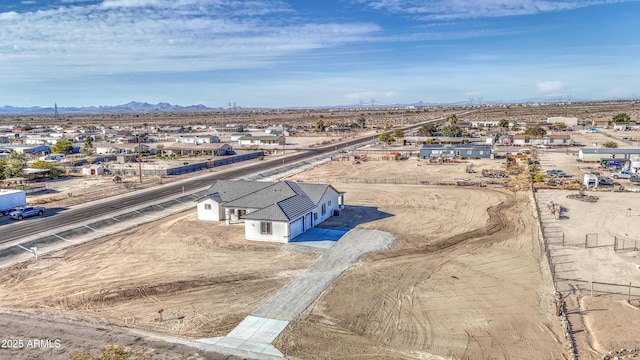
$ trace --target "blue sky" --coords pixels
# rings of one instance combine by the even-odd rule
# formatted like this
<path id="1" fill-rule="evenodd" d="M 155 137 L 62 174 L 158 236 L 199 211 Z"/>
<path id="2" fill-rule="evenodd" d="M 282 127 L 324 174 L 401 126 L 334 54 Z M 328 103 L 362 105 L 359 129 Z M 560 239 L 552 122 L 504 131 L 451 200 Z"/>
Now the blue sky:
<path id="1" fill-rule="evenodd" d="M 530 99 L 588 99 L 595 100 L 640 97 L 640 1 L 627 0 L 340 0 L 310 1 L 258 0 L 3 0 L 0 4 L 0 106 L 72 106 L 115 105 L 135 101 L 189 105 L 226 106 L 230 101 L 245 107 L 259 106 L 272 107 L 344 105 L 375 102 L 381 104 L 425 102 L 503 102 Z"/>

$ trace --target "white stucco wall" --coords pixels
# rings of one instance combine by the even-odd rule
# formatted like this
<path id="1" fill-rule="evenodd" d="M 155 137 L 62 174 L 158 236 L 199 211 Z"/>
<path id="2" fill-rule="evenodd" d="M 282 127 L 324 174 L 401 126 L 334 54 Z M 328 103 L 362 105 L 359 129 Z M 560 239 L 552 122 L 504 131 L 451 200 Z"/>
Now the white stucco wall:
<path id="1" fill-rule="evenodd" d="M 222 210 L 220 205 L 211 199 L 207 199 L 197 203 L 197 214 L 198 220 L 211 221 L 219 221 L 224 220 L 224 210 Z M 205 204 L 210 204 L 211 206 L 210 210 L 205 209 Z"/>
<path id="2" fill-rule="evenodd" d="M 261 221 L 255 220 L 245 220 L 245 237 L 247 240 L 276 242 L 284 243 L 288 242 L 289 238 L 289 230 L 288 223 L 284 222 L 271 222 L 272 226 L 272 234 L 270 235 L 260 233 L 260 225 Z"/>
<path id="3" fill-rule="evenodd" d="M 318 218 L 314 222 L 314 226 L 316 226 L 333 215 L 333 210 L 339 208 L 338 201 L 338 193 L 331 188 L 327 188 L 327 190 L 321 199 L 320 202 L 314 211 L 318 214 Z M 326 215 L 322 215 L 322 204 L 327 204 L 327 210 L 325 214 Z M 329 200 L 331 203 L 329 206 Z"/>

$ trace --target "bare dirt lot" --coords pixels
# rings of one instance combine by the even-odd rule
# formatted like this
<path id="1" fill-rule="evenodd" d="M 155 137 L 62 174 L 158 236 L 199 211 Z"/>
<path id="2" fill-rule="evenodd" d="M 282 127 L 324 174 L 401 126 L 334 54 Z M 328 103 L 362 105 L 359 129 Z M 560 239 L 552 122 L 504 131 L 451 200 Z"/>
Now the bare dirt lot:
<path id="1" fill-rule="evenodd" d="M 569 358 L 559 319 L 554 314 L 553 289 L 538 236 L 539 232 L 528 193 L 515 193 L 497 188 L 436 187 L 419 184 L 420 179 L 433 182 L 479 177 L 465 172 L 466 164 L 499 169 L 504 164 L 487 160 L 453 165 L 429 165 L 415 159 L 395 162 L 334 163 L 294 177 L 305 181 L 328 182 L 347 194 L 346 203 L 356 209 L 374 207 L 390 215 L 375 221 L 357 219 L 358 227 L 388 231 L 398 238 L 391 250 L 367 256 L 346 272 L 313 305 L 278 338 L 275 345 L 290 358 L 371 358 L 534 359 Z M 5 269 L 0 274 L 0 324 L 6 337 L 35 338 L 62 337 L 64 350 L 37 352 L 0 350 L 0 358 L 68 358 L 68 351 L 99 348 L 112 342 L 138 348 L 159 358 L 215 358 L 195 351 L 154 341 L 171 336 L 194 338 L 224 335 L 291 279 L 305 270 L 319 256 L 317 252 L 302 252 L 278 245 L 245 242 L 241 228 L 196 222 L 195 210 L 80 245 Z M 265 125 L 285 122 L 297 127 L 312 128 L 318 119 L 346 126 L 364 117 L 368 127 L 416 123 L 470 110 L 460 120 L 493 120 L 536 121 L 552 116 L 575 116 L 587 122 L 625 111 L 638 118 L 637 103 L 610 103 L 478 108 L 466 107 L 401 110 L 318 111 L 212 112 L 168 114 L 157 112 L 141 118 L 131 114 L 104 114 L 73 117 L 73 124 L 201 124 L 252 123 Z M 623 347 L 636 347 L 638 310 L 622 300 L 587 296 L 585 287 L 567 300 L 573 301 L 574 337 L 583 336 L 581 358 L 601 358 L 603 353 Z M 61 202 L 68 207 L 102 195 L 126 192 L 120 187 L 102 187 L 99 183 L 75 182 L 60 187 L 60 194 L 74 193 Z M 53 116 L 35 117 L 0 117 L 0 123 L 51 124 Z M 378 184 L 383 180 L 414 179 L 417 185 Z M 586 145 L 607 140 L 596 135 L 577 139 Z M 563 154 L 567 166 L 575 164 L 574 155 Z M 635 265 L 631 252 L 619 256 L 631 259 L 622 265 Z"/>
<path id="2" fill-rule="evenodd" d="M 267 298 L 313 262 L 317 254 L 284 249 L 278 244 L 246 242 L 243 238 L 244 228 L 216 223 L 197 222 L 195 210 L 169 217 L 161 223 L 147 224 L 122 233 L 68 248 L 3 270 L 0 274 L 0 302 L 3 308 L 25 310 L 87 320 L 95 324 L 109 324 L 151 331 L 164 335 L 191 337 L 210 337 L 224 335 Z M 160 321 L 160 308 L 163 312 Z"/>
<path id="3" fill-rule="evenodd" d="M 561 358 L 564 350 L 559 321 L 553 315 L 553 290 L 545 272 L 534 216 L 527 196 L 495 189 L 385 185 L 347 184 L 335 183 L 336 188 L 347 192 L 347 202 L 354 205 L 373 206 L 394 216 L 361 226 L 392 232 L 397 239 L 391 250 L 369 256 L 358 266 L 345 273 L 302 318 L 290 325 L 274 344 L 287 355 L 296 358 L 456 358 L 534 358 L 538 359 Z M 409 162 L 369 162 L 357 165 L 344 162 L 334 163 L 294 177 L 299 180 L 327 178 L 341 174 L 374 174 L 378 168 L 401 177 L 400 166 L 406 166 Z M 427 173 L 430 168 L 425 166 L 423 172 Z"/>
<path id="4" fill-rule="evenodd" d="M 358 220 L 359 226 L 393 233 L 398 238 L 390 250 L 369 256 L 348 271 L 298 320 L 283 333 L 275 344 L 285 355 L 295 358 L 391 357 L 410 358 L 520 358 L 524 355 L 542 359 L 560 357 L 564 350 L 559 321 L 553 315 L 553 291 L 545 271 L 536 224 L 528 195 L 495 188 L 468 188 L 415 185 L 333 184 L 345 193 L 348 206 L 377 209 L 390 215 L 375 221 Z M 0 276 L 2 307 L 82 319 L 98 324 L 112 324 L 172 336 L 195 338 L 224 335 L 284 284 L 311 264 L 319 254 L 282 249 L 281 245 L 243 241 L 242 227 L 196 222 L 194 210 L 160 222 L 141 226 L 125 233 L 76 246 L 5 270 Z M 335 162 L 295 176 L 300 180 L 328 178 L 340 174 L 392 174 L 403 177 L 403 169 L 413 165 L 414 176 L 427 176 L 441 168 L 424 165 L 409 161 L 370 162 L 354 165 L 349 162 Z M 466 164 L 448 165 L 449 176 L 463 175 Z M 163 321 L 159 321 L 159 309 L 163 309 Z"/>

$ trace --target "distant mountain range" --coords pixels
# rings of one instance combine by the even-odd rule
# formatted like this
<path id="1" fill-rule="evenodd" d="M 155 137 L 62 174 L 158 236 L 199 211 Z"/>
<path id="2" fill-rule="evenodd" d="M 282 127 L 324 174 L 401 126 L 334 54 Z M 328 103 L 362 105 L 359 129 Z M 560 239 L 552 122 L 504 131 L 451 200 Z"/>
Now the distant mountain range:
<path id="1" fill-rule="evenodd" d="M 132 101 L 126 104 L 111 106 L 69 107 L 58 107 L 59 114 L 88 114 L 111 113 L 148 112 L 152 112 L 156 111 L 160 112 L 205 111 L 233 111 L 274 109 L 276 108 L 234 107 L 221 107 L 213 108 L 202 105 L 181 106 L 163 102 L 156 104 L 152 104 Z M 0 115 L 55 115 L 55 107 L 16 107 L 7 105 L 0 108 Z M 565 104 L 568 102 L 588 102 L 593 100 L 583 99 L 574 99 L 570 101 L 559 99 L 530 98 L 517 101 L 491 101 L 483 102 L 482 105 L 512 104 L 549 104 L 554 103 Z M 473 103 L 462 101 L 446 103 L 432 103 L 420 101 L 419 102 L 408 104 L 374 104 L 373 108 L 395 108 L 412 106 L 416 107 L 439 106 L 458 106 L 479 105 L 477 102 Z M 323 109 L 365 108 L 372 108 L 371 104 L 363 104 L 309 107 L 290 107 L 286 109 L 308 109 L 312 108 Z M 628 101 L 631 99 L 611 99 L 599 101 Z"/>
<path id="2" fill-rule="evenodd" d="M 59 114 L 115 113 L 130 112 L 146 112 L 159 111 L 163 112 L 186 111 L 195 111 L 220 110 L 223 108 L 209 108 L 203 105 L 180 106 L 162 102 L 157 104 L 153 104 L 138 102 L 130 102 L 126 104 L 111 106 L 71 107 L 58 107 Z M 0 114 L 27 115 L 55 115 L 55 107 L 22 107 L 4 106 L 0 108 Z"/>

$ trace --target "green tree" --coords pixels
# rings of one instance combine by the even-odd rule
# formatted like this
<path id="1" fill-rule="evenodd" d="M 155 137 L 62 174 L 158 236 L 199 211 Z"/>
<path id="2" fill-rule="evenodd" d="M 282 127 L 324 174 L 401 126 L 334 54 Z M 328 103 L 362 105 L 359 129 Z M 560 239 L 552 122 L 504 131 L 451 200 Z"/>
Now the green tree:
<path id="1" fill-rule="evenodd" d="M 463 133 L 462 128 L 458 127 L 460 126 L 455 125 L 451 124 L 453 125 L 449 125 L 442 128 L 442 135 L 448 137 L 462 137 Z"/>
<path id="2" fill-rule="evenodd" d="M 160 152 L 160 156 L 164 156 L 164 146 L 165 145 L 160 144 L 156 145 L 156 156 L 158 152 Z"/>
<path id="3" fill-rule="evenodd" d="M 621 113 L 617 114 L 612 117 L 612 121 L 613 123 L 624 122 L 630 122 L 631 120 L 629 115 L 625 113 Z"/>
<path id="4" fill-rule="evenodd" d="M 534 127 L 529 127 L 525 129 L 524 134 L 534 136 L 544 136 L 547 134 L 547 130 L 540 126 L 536 126 Z"/>
<path id="5" fill-rule="evenodd" d="M 447 122 L 451 125 L 456 125 L 458 121 L 458 119 L 456 115 L 454 114 L 452 114 L 447 117 Z"/>
<path id="6" fill-rule="evenodd" d="M 509 126 L 509 121 L 505 119 L 501 119 L 499 122 L 499 127 L 503 129 L 503 130 L 507 130 Z"/>
<path id="7" fill-rule="evenodd" d="M 72 152 L 73 150 L 73 146 L 71 142 L 65 139 L 59 139 L 51 148 L 51 152 L 53 153 L 64 154 L 68 154 Z"/>
<path id="8" fill-rule="evenodd" d="M 568 128 L 568 125 L 566 123 L 562 122 L 559 122 L 555 124 L 555 126 L 557 129 L 564 130 Z"/>
<path id="9" fill-rule="evenodd" d="M 385 143 L 388 145 L 389 145 L 395 141 L 394 137 L 389 133 L 387 132 L 385 132 L 380 134 L 378 140 L 383 143 Z"/>
<path id="10" fill-rule="evenodd" d="M 92 137 L 85 137 L 84 139 L 84 143 L 82 151 L 84 154 L 89 155 L 92 153 L 93 145 L 93 141 L 94 141 Z"/>
<path id="11" fill-rule="evenodd" d="M 404 131 L 399 129 L 398 129 L 394 131 L 392 136 L 396 139 L 399 139 L 404 137 Z"/>
<path id="12" fill-rule="evenodd" d="M 324 132 L 326 127 L 325 123 L 323 119 L 320 119 L 316 121 L 315 126 L 315 131 L 318 132 Z"/>
<path id="13" fill-rule="evenodd" d="M 40 160 L 35 162 L 30 165 L 31 168 L 40 169 L 46 169 L 50 170 L 49 174 L 50 178 L 55 179 L 59 177 L 63 172 L 63 170 L 54 163 Z"/>
<path id="14" fill-rule="evenodd" d="M 428 123 L 421 126 L 418 130 L 419 137 L 420 136 L 434 136 L 437 134 L 438 130 L 438 126 L 437 124 L 432 122 L 433 123 Z"/>
<path id="15" fill-rule="evenodd" d="M 13 150 L 9 153 L 8 158 L 9 159 L 13 159 L 18 160 L 22 162 L 24 162 L 25 156 L 24 154 L 16 152 L 17 151 Z"/>
<path id="16" fill-rule="evenodd" d="M 616 142 L 612 141 L 607 141 L 602 144 L 603 147 L 608 148 L 618 148 L 618 144 Z"/>
<path id="17" fill-rule="evenodd" d="M 5 159 L 0 159 L 0 171 L 1 169 L 0 177 L 3 179 L 18 177 L 22 175 L 22 170 L 24 166 L 23 162 L 21 160 L 13 158 L 7 158 Z"/>
<path id="18" fill-rule="evenodd" d="M 533 181 L 537 183 L 544 182 L 545 178 L 545 175 L 543 174 L 534 174 L 533 177 Z"/>

